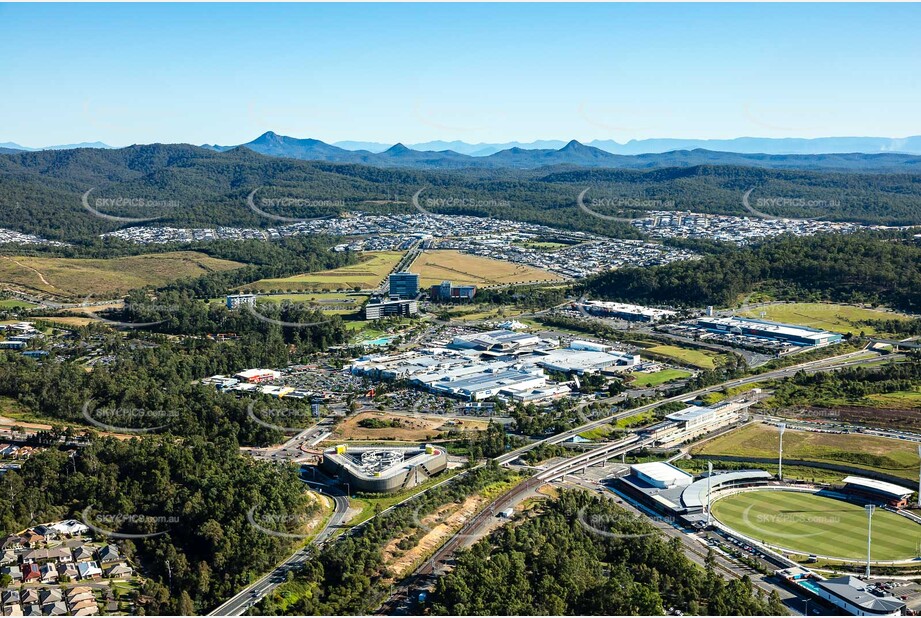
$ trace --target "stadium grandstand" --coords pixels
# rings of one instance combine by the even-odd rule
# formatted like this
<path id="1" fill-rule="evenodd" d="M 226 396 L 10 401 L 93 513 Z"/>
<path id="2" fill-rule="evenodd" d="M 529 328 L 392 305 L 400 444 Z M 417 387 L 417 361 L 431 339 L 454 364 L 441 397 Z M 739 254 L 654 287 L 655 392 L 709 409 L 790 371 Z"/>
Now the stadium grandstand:
<path id="1" fill-rule="evenodd" d="M 844 485 L 840 492 L 847 497 L 859 501 L 887 505 L 894 508 L 906 508 L 913 491 L 895 484 L 878 480 L 854 476 L 848 476 L 843 481 Z"/>

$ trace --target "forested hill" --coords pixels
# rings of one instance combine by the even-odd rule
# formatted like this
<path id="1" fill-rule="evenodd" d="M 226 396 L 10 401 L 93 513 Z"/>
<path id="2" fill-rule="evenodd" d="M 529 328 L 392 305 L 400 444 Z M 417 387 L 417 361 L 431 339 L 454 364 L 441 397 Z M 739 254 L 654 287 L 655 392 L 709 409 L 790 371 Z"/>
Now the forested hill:
<path id="1" fill-rule="evenodd" d="M 693 261 L 679 262 L 652 268 L 628 268 L 602 273 L 585 281 L 583 290 L 591 297 L 646 303 L 697 306 L 715 305 L 726 306 L 734 304 L 741 296 L 754 291 L 767 291 L 779 297 L 857 302 L 878 302 L 916 313 L 921 305 L 921 246 L 908 236 L 900 239 L 882 238 L 867 234 L 777 238 L 751 248 L 731 249 Z"/>
<path id="2" fill-rule="evenodd" d="M 715 573 L 710 559 L 702 570 L 686 557 L 677 538 L 669 541 L 652 526 L 609 501 L 582 491 L 568 491 L 552 502 L 536 507 L 537 515 L 518 525 L 505 526 L 459 555 L 454 570 L 439 579 L 431 601 L 433 615 L 598 615 L 603 616 L 664 615 L 668 607 L 686 614 L 720 616 L 787 615 L 779 595 L 761 596 L 747 576 L 727 582 Z"/>
<path id="3" fill-rule="evenodd" d="M 592 169 L 558 165 L 531 170 L 512 169 L 433 171 L 268 157 L 243 148 L 219 152 L 191 146 L 154 144 L 117 149 L 82 149 L 0 154 L 0 226 L 57 240 L 85 240 L 130 224 L 99 217 L 85 209 L 81 198 L 90 188 L 89 205 L 105 200 L 98 209 L 108 215 L 141 218 L 157 217 L 156 225 L 212 227 L 223 226 L 267 228 L 279 224 L 277 220 L 257 214 L 247 206 L 246 197 L 258 187 L 261 202 L 291 198 L 263 211 L 287 217 L 313 217 L 359 210 L 377 212 L 412 212 L 410 197 L 424 187 L 425 197 L 456 204 L 432 209 L 439 212 L 514 219 L 635 238 L 638 233 L 630 225 L 587 216 L 576 206 L 576 197 L 587 187 L 586 202 L 601 213 L 632 217 L 641 216 L 645 207 L 741 215 L 747 214 L 742 203 L 743 193 L 752 188 L 751 205 L 772 215 L 792 217 L 817 216 L 830 219 L 892 224 L 921 223 L 921 173 L 847 173 L 823 171 L 772 170 L 753 167 L 709 165 L 643 170 Z"/>

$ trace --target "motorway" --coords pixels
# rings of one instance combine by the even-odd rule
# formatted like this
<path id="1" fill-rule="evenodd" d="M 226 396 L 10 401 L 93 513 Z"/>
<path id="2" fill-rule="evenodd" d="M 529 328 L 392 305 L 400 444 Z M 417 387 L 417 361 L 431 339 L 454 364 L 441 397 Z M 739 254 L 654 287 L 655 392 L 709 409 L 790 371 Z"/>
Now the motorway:
<path id="1" fill-rule="evenodd" d="M 277 566 L 271 571 L 251 584 L 227 601 L 208 614 L 212 616 L 237 616 L 241 615 L 277 586 L 286 580 L 286 575 L 289 570 L 298 568 L 312 557 L 316 548 L 323 545 L 330 537 L 344 523 L 344 519 L 349 509 L 349 501 L 346 495 L 336 488 L 330 487 L 326 494 L 334 501 L 334 511 L 323 527 L 306 546 L 300 548 L 286 560 Z"/>
<path id="2" fill-rule="evenodd" d="M 427 568 L 429 576 L 437 563 L 444 563 L 469 538 L 473 538 L 490 520 L 495 512 L 522 499 L 542 484 L 559 478 L 575 470 L 604 461 L 643 444 L 636 435 L 631 435 L 621 441 L 604 445 L 546 469 L 513 488 L 495 500 L 467 523 L 432 556 L 418 571 L 419 576 L 424 575 Z M 496 458 L 500 465 L 511 463 L 521 455 L 541 444 L 556 444 L 587 430 L 676 401 L 688 401 L 705 394 L 723 389 L 774 379 L 789 377 L 800 371 L 827 371 L 874 362 L 879 358 L 856 358 L 866 354 L 865 349 L 850 353 L 804 363 L 757 375 L 732 380 L 597 419 L 573 429 L 534 442 Z M 257 601 L 284 581 L 287 571 L 301 564 L 312 555 L 317 543 L 325 541 L 334 527 L 340 525 L 348 506 L 348 499 L 339 495 L 344 507 L 337 498 L 335 513 L 341 513 L 339 523 L 334 524 L 332 518 L 310 546 L 300 549 L 268 574 L 253 583 L 208 615 L 241 615 Z M 392 509 L 452 479 L 447 479 L 387 509 Z M 417 581 L 416 573 L 408 580 Z M 595 400 L 601 403 L 606 399 Z"/>
<path id="3" fill-rule="evenodd" d="M 315 536 L 310 545 L 299 549 L 291 556 L 274 568 L 271 572 L 247 586 L 233 597 L 208 614 L 212 616 L 239 616 L 286 580 L 286 575 L 289 570 L 297 568 L 313 555 L 317 548 L 322 547 L 326 542 L 335 542 L 335 537 L 331 538 L 334 532 L 342 528 L 349 509 L 349 498 L 330 481 L 326 483 L 303 480 L 309 485 L 317 487 L 319 491 L 324 492 L 334 500 L 335 506 L 334 512 L 322 530 Z M 376 517 L 397 508 L 406 503 L 455 479 L 458 475 L 445 479 L 391 506 L 365 521 L 348 529 L 350 534 L 360 529 Z"/>

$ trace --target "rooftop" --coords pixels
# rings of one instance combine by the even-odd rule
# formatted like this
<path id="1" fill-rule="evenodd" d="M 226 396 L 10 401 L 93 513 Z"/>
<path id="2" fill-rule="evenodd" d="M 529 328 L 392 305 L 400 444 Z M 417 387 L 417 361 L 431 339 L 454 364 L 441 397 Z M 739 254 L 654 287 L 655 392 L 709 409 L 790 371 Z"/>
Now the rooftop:
<path id="1" fill-rule="evenodd" d="M 663 462 L 650 462 L 631 465 L 631 471 L 635 474 L 641 474 L 646 477 L 670 487 L 680 485 L 688 485 L 693 481 L 693 476 L 670 464 Z"/>
<path id="2" fill-rule="evenodd" d="M 892 596 L 879 597 L 869 592 L 865 582 L 855 577 L 847 575 L 826 580 L 815 580 L 815 585 L 852 604 L 873 614 L 891 614 L 899 611 L 905 607 L 905 603 L 897 598 Z"/>
<path id="3" fill-rule="evenodd" d="M 382 447 L 378 446 L 358 447 L 352 446 L 327 449 L 323 456 L 346 468 L 355 476 L 368 479 L 392 477 L 409 467 L 420 465 L 442 456 L 443 451 L 439 448 L 425 445 L 419 447 Z"/>
<path id="4" fill-rule="evenodd" d="M 868 478 L 853 476 L 848 476 L 842 481 L 846 484 L 855 485 L 874 491 L 900 498 L 911 494 L 912 490 L 895 484 Z"/>
<path id="5" fill-rule="evenodd" d="M 674 421 L 689 421 L 714 413 L 713 409 L 709 407 L 693 406 L 693 405 L 674 413 L 667 414 L 665 418 Z"/>
<path id="6" fill-rule="evenodd" d="M 702 508 L 706 502 L 708 487 L 712 490 L 727 483 L 744 481 L 748 482 L 760 480 L 771 480 L 772 474 L 762 470 L 740 470 L 742 471 L 715 472 L 710 480 L 705 476 L 686 487 L 681 496 L 681 501 L 684 507 L 691 509 Z"/>
<path id="7" fill-rule="evenodd" d="M 728 328 L 737 327 L 742 327 L 756 329 L 762 332 L 811 339 L 820 339 L 839 334 L 824 330 L 757 319 L 733 316 L 733 317 L 716 318 L 706 317 L 698 320 L 709 324 L 722 325 Z"/>

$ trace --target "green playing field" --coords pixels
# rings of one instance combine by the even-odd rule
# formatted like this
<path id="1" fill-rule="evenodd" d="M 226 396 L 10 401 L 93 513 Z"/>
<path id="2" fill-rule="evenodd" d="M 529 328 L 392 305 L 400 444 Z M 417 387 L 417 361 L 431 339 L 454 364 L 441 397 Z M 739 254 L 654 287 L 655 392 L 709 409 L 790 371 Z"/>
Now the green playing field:
<path id="1" fill-rule="evenodd" d="M 812 554 L 846 560 L 865 560 L 867 549 L 867 514 L 862 506 L 815 494 L 790 491 L 773 491 L 763 490 L 739 493 L 722 498 L 712 504 L 713 516 L 720 522 L 744 535 L 769 545 L 804 554 Z M 912 559 L 918 557 L 918 547 L 921 540 L 921 525 L 901 516 L 878 508 L 872 519 L 872 559 L 880 561 Z"/>

